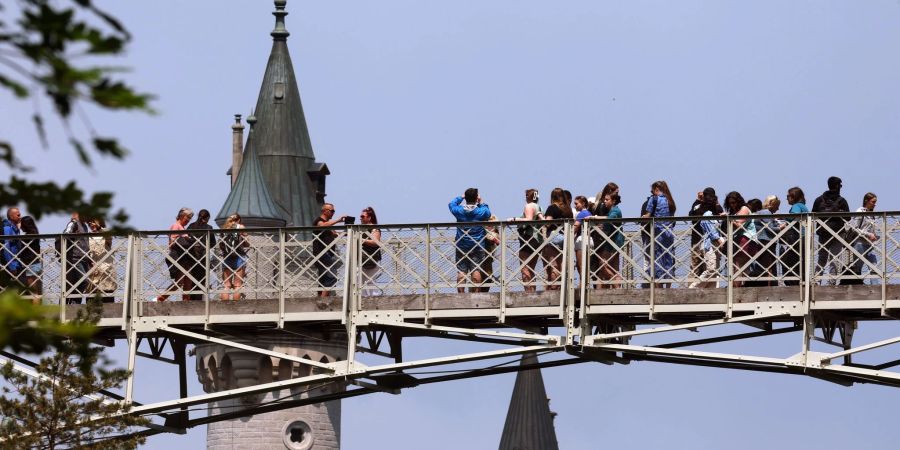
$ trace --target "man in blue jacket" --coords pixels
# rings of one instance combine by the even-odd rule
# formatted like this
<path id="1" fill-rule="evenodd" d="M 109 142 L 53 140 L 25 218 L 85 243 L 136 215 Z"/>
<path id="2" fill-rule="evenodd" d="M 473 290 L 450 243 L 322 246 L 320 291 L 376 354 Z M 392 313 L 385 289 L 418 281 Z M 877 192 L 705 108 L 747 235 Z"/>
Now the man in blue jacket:
<path id="1" fill-rule="evenodd" d="M 22 246 L 22 240 L 4 240 L 0 253 L 0 257 L 4 270 L 11 276 L 16 277 L 22 268 L 22 265 L 18 258 L 18 254 Z M 7 214 L 7 218 L 2 221 L 2 232 L 4 236 L 18 236 L 20 233 L 19 224 L 21 220 L 21 214 L 19 208 L 13 207 L 8 209 Z"/>
<path id="2" fill-rule="evenodd" d="M 483 226 L 467 226 L 465 227 L 457 227 L 455 242 L 456 248 L 456 263 L 458 272 L 457 281 L 459 286 L 457 291 L 461 293 L 466 290 L 462 285 L 471 273 L 472 285 L 469 292 L 478 292 L 477 286 L 482 282 L 483 278 L 480 268 L 487 255 L 484 245 L 486 232 Z M 454 198 L 449 204 L 449 210 L 459 222 L 481 222 L 489 220 L 491 213 L 488 205 L 482 203 L 477 188 L 470 188 L 465 191 L 464 196 Z"/>

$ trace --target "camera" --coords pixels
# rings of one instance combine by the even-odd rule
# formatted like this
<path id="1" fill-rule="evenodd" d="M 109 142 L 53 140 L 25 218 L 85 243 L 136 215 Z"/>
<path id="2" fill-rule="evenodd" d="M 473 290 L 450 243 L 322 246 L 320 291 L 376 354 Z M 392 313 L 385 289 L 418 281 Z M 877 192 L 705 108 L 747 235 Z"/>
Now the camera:
<path id="1" fill-rule="evenodd" d="M 346 218 L 345 216 L 344 223 L 346 225 L 351 225 L 355 223 L 356 219 L 356 217 L 351 216 L 347 216 Z"/>

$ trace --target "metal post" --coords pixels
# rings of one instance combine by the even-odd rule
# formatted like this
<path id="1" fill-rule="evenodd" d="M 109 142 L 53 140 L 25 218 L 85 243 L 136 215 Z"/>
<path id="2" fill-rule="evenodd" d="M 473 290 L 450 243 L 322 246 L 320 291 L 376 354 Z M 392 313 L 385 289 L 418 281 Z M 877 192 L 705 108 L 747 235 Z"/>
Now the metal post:
<path id="1" fill-rule="evenodd" d="M 134 313 L 133 304 L 133 298 L 134 298 L 132 285 L 133 273 L 132 274 L 134 237 L 132 234 L 128 234 L 126 244 L 125 275 L 123 293 L 124 295 L 122 303 L 123 312 L 122 317 L 123 322 L 122 329 L 126 330 L 128 326 L 128 322 Z"/>
<path id="2" fill-rule="evenodd" d="M 205 234 L 204 253 L 205 257 L 204 264 L 205 275 L 204 288 L 204 305 L 206 321 L 208 325 L 210 310 L 210 288 L 211 272 L 210 270 L 211 266 L 210 262 L 211 256 L 213 250 L 210 246 L 211 238 L 211 231 L 207 230 Z"/>
<path id="3" fill-rule="evenodd" d="M 734 232 L 733 228 L 734 226 L 732 218 L 730 216 L 726 216 L 726 227 L 727 237 L 726 241 L 727 265 L 726 290 L 727 294 L 726 303 L 726 310 L 725 314 L 726 318 L 731 318 L 733 314 L 733 308 L 734 284 L 736 278 L 734 268 L 734 239 L 733 241 Z"/>
<path id="4" fill-rule="evenodd" d="M 499 320 L 500 324 L 505 323 L 506 313 L 506 298 L 507 288 L 506 263 L 507 253 L 506 226 L 505 225 L 499 225 L 500 253 L 500 277 L 499 281 L 500 285 L 500 309 Z"/>
<path id="5" fill-rule="evenodd" d="M 431 225 L 426 225 L 425 247 L 426 273 L 425 291 L 424 314 L 424 321 L 426 325 L 430 324 L 430 303 L 431 283 L 431 236 Z"/>
<path id="6" fill-rule="evenodd" d="M 886 292 L 888 281 L 888 262 L 887 243 L 889 231 L 888 227 L 887 212 L 882 213 L 883 219 L 883 223 L 881 240 L 882 247 L 881 258 L 882 256 L 881 293 L 882 300 L 881 315 L 883 316 L 887 316 L 887 292 Z"/>
<path id="7" fill-rule="evenodd" d="M 127 331 L 127 336 L 129 347 L 128 353 L 127 368 L 129 374 L 126 382 L 124 404 L 132 404 L 133 402 L 134 379 L 135 373 L 134 373 L 137 348 L 137 341 L 138 337 L 133 325 L 134 324 L 129 324 L 129 328 Z"/>
<path id="8" fill-rule="evenodd" d="M 558 280 L 559 284 L 559 299 L 560 311 L 559 318 L 567 318 L 567 323 L 573 320 L 574 308 L 574 304 L 567 306 L 566 302 L 567 291 L 571 283 L 567 282 L 570 275 L 569 269 L 571 264 L 570 252 L 571 246 L 568 244 L 571 237 L 571 223 L 567 222 L 563 225 L 564 241 L 564 245 L 560 257 L 563 261 L 560 265 L 560 272 Z"/>
<path id="9" fill-rule="evenodd" d="M 65 323 L 66 316 L 67 294 L 66 288 L 67 284 L 67 273 L 68 269 L 67 264 L 68 264 L 66 256 L 68 242 L 65 233 L 59 237 L 61 242 L 60 248 L 61 274 L 60 280 L 61 284 L 61 295 L 59 301 L 60 313 L 60 321 Z"/>
<path id="10" fill-rule="evenodd" d="M 589 229 L 591 222 L 588 220 L 584 220 L 581 227 L 582 235 L 581 248 L 575 251 L 581 250 L 582 260 L 580 265 L 579 290 L 579 296 L 581 303 L 581 311 L 580 316 L 583 320 L 586 316 L 587 304 L 587 286 L 591 280 L 591 275 L 588 271 L 588 263 L 590 256 L 588 253 L 590 236 Z"/>
<path id="11" fill-rule="evenodd" d="M 650 218 L 650 254 L 648 266 L 648 270 L 650 277 L 650 291 L 649 312 L 648 317 L 650 320 L 654 320 L 655 300 L 655 267 L 656 263 L 655 259 L 656 243 L 655 236 L 656 238 L 655 225 L 655 218 Z"/>
<path id="12" fill-rule="evenodd" d="M 355 237 L 353 232 L 353 228 L 347 226 L 345 245 L 346 247 L 344 261 L 344 277 L 345 275 L 344 291 L 342 297 L 342 307 L 343 315 L 347 315 L 349 311 L 353 310 L 350 304 L 351 300 L 351 290 L 353 285 L 352 280 L 352 276 L 355 272 L 356 267 L 353 267 L 354 271 L 351 271 L 351 265 L 354 265 L 354 261 L 351 257 L 354 252 L 353 250 Z"/>
<path id="13" fill-rule="evenodd" d="M 279 254 L 277 267 L 278 273 L 278 278 L 277 285 L 278 291 L 279 313 L 278 328 L 284 328 L 285 308 L 285 274 L 286 270 L 285 257 L 286 247 L 285 242 L 286 238 L 286 234 L 283 228 L 278 229 L 279 247 Z M 344 319 L 342 315 L 342 324 Z"/>
<path id="14" fill-rule="evenodd" d="M 805 258 L 807 263 L 803 271 L 802 276 L 805 282 L 801 284 L 804 286 L 803 299 L 803 310 L 804 314 L 808 315 L 811 307 L 811 301 L 813 301 L 813 291 L 812 286 L 815 279 L 815 265 L 816 259 L 813 253 L 812 237 L 815 233 L 816 224 L 811 214 L 806 216 L 806 232 L 803 236 L 804 240 L 803 244 L 805 252 Z"/>

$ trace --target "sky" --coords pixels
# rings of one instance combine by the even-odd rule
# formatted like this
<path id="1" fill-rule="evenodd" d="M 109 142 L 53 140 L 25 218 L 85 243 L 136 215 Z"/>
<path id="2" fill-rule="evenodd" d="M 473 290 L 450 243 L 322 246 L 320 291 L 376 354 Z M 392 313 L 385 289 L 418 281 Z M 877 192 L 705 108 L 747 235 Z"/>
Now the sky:
<path id="1" fill-rule="evenodd" d="M 635 216 L 652 180 L 667 179 L 678 204 L 686 206 L 699 190 L 712 185 L 721 194 L 737 189 L 746 198 L 780 195 L 797 184 L 810 200 L 824 190 L 827 176 L 842 176 L 845 196 L 855 210 L 867 190 L 879 194 L 879 210 L 900 210 L 900 200 L 893 192 L 900 160 L 900 4 L 896 1 L 587 1 L 380 1 L 302 2 L 288 1 L 288 40 L 316 157 L 329 165 L 328 197 L 342 216 L 373 205 L 382 223 L 450 221 L 447 201 L 473 185 L 501 219 L 521 214 L 523 190 L 533 187 L 546 194 L 557 185 L 590 197 L 610 180 L 620 184 L 625 216 Z M 215 215 L 228 194 L 232 114 L 248 114 L 256 101 L 271 43 L 271 1 L 97 2 L 122 20 L 135 37 L 125 56 L 114 63 L 132 68 L 126 78 L 142 90 L 156 95 L 156 116 L 85 109 L 98 133 L 116 136 L 133 152 L 125 162 L 100 160 L 91 171 L 80 166 L 58 123 L 48 119 L 50 149 L 42 149 L 29 119 L 35 105 L 0 94 L 0 132 L 22 151 L 24 160 L 37 168 L 34 179 L 77 180 L 89 190 L 114 190 L 117 204 L 130 212 L 132 226 L 143 229 L 166 229 L 180 207 L 207 208 Z M 642 363 L 614 367 L 591 363 L 543 371 L 562 449 L 613 448 L 884 448 L 896 445 L 891 419 L 900 391 L 872 386 L 841 387 L 811 378 Z M 492 448 L 498 444 L 514 374 L 414 388 L 398 396 L 376 394 L 343 401 L 343 448 Z M 787 357 L 799 351 L 799 335 L 786 335 L 728 348 Z M 205 429 L 201 427 L 184 436 L 151 437 L 145 448 L 203 448 Z M 857 343 L 898 335 L 897 322 L 860 326 Z M 42 232 L 60 232 L 66 222 L 61 216 L 39 222 Z M 148 362 L 140 377 L 161 380 L 168 369 Z M 472 351 L 456 343 L 437 346 L 444 351 Z M 170 387 L 153 386 L 146 396 L 164 396 Z M 896 348 L 882 356 L 896 360 Z M 192 377 L 192 394 L 201 390 Z"/>

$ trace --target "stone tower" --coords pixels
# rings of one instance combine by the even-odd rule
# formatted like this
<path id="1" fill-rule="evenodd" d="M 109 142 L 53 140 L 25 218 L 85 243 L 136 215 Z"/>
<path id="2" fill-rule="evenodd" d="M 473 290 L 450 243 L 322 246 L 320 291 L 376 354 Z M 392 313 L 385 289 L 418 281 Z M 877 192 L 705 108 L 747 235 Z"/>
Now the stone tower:
<path id="1" fill-rule="evenodd" d="M 325 195 L 325 178 L 328 174 L 327 166 L 316 162 L 286 41 L 289 34 L 285 27 L 286 0 L 275 0 L 276 25 L 271 34 L 273 42 L 255 111 L 247 120 L 250 127 L 243 150 L 233 144 L 231 173 L 233 182 L 229 195 L 215 220 L 220 226 L 230 214 L 239 213 L 246 227 L 309 226 L 320 211 Z M 207 449 L 339 449 L 340 443 L 341 403 L 336 400 L 213 423 L 207 428 Z M 214 392 L 310 375 L 310 366 L 220 345 L 202 344 L 195 347 L 197 375 L 206 392 Z M 346 359 L 346 334 L 342 332 L 318 332 L 305 330 L 302 337 L 277 330 L 262 331 L 247 327 L 234 341 L 269 350 L 327 363 Z M 331 384 L 272 392 L 262 396 L 224 400 L 210 405 L 219 412 L 231 412 L 243 405 L 262 404 L 280 399 L 301 399 L 344 389 L 341 385 Z M 259 266 L 254 271 L 271 274 L 271 268 Z M 236 140 L 241 129 L 238 122 L 233 128 Z M 253 286 L 249 273 L 244 285 Z"/>

